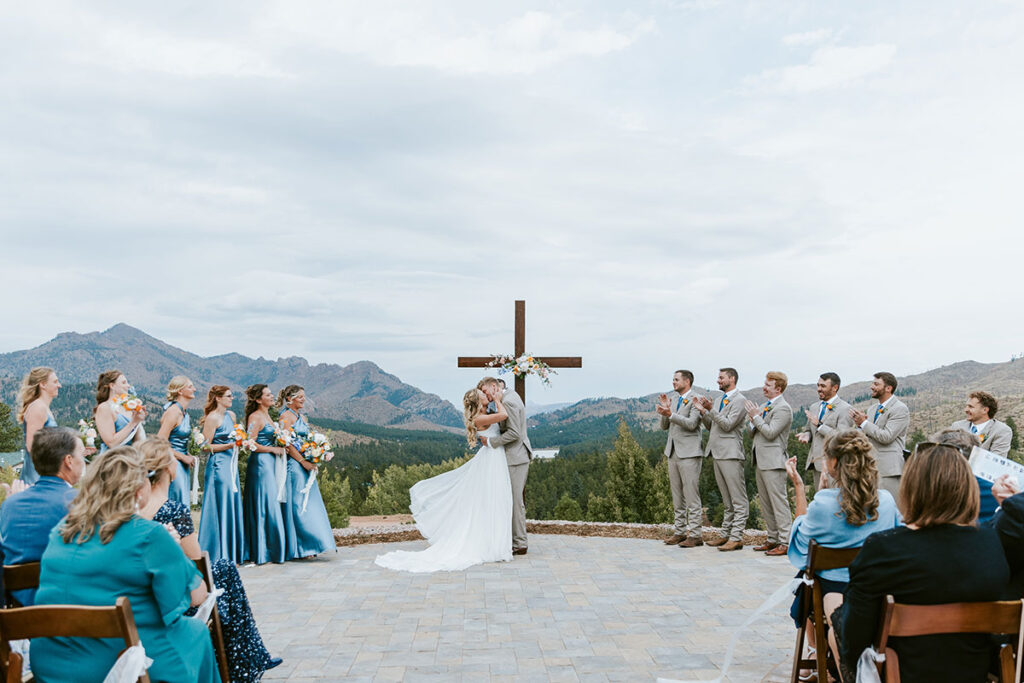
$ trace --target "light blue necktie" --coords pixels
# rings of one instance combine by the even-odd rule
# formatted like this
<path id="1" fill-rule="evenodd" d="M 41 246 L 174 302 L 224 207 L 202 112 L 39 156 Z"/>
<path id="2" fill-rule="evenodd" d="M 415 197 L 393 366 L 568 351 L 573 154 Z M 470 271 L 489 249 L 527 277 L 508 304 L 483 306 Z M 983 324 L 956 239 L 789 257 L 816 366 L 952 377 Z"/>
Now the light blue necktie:
<path id="1" fill-rule="evenodd" d="M 970 430 L 972 434 L 977 434 L 978 432 L 977 426 L 973 424 L 971 426 L 971 430 Z"/>
<path id="2" fill-rule="evenodd" d="M 720 401 L 719 409 L 720 413 L 723 409 L 725 404 L 726 396 L 724 393 Z"/>
<path id="3" fill-rule="evenodd" d="M 682 395 L 678 397 L 676 411 L 677 412 L 679 411 L 682 404 L 683 399 Z"/>
<path id="4" fill-rule="evenodd" d="M 823 419 L 823 417 L 826 411 L 827 402 L 823 401 L 822 402 L 819 414 L 819 424 Z"/>
<path id="5" fill-rule="evenodd" d="M 765 405 L 762 411 L 761 415 L 762 419 L 766 416 L 769 410 L 771 405 L 771 401 L 769 400 Z"/>
<path id="6" fill-rule="evenodd" d="M 882 410 L 882 406 L 880 403 L 876 408 L 875 415 L 874 413 L 873 423 L 877 423 L 877 419 Z"/>

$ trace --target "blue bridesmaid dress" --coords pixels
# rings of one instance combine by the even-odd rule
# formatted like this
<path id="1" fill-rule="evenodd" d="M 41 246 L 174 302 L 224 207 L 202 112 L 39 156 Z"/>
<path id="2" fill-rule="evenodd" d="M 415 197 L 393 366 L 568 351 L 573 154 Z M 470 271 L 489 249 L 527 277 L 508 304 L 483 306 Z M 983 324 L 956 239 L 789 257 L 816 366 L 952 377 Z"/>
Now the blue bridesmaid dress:
<path id="1" fill-rule="evenodd" d="M 278 487 L 275 469 L 277 456 L 271 453 L 259 452 L 250 455 L 247 462 L 243 500 L 244 530 L 248 551 L 248 560 L 261 564 L 269 562 L 282 563 L 286 560 L 285 528 L 282 516 L 282 506 L 278 501 Z M 257 435 L 257 443 L 266 446 L 277 446 L 273 425 L 267 425 Z"/>
<path id="2" fill-rule="evenodd" d="M 190 417 L 175 400 L 163 405 L 164 413 L 173 406 L 178 406 L 182 413 L 182 421 L 168 434 L 168 440 L 173 450 L 184 455 L 188 455 L 187 450 L 188 443 L 191 433 L 191 424 Z M 190 505 L 191 480 L 191 469 L 175 457 L 177 465 L 177 473 L 170 485 L 168 496 L 170 500 L 174 500 L 188 506 Z"/>
<path id="3" fill-rule="evenodd" d="M 24 449 L 24 459 L 20 475 L 20 479 L 30 486 L 35 484 L 39 480 L 39 475 L 35 469 L 27 443 L 27 427 L 25 422 L 20 423 L 25 434 Z M 44 428 L 57 427 L 58 424 L 52 413 L 48 409 L 47 418 L 43 426 Z"/>
<path id="4" fill-rule="evenodd" d="M 114 429 L 115 433 L 120 431 L 130 423 L 130 419 L 126 416 L 120 413 L 116 413 L 115 416 Z M 101 454 L 111 449 L 101 438 L 98 454 Z M 130 443 L 135 436 L 138 430 L 133 430 L 127 439 L 118 446 L 121 446 Z"/>
<path id="5" fill-rule="evenodd" d="M 333 533 L 317 482 L 313 481 L 303 513 L 303 505 L 306 495 L 302 491 L 306 486 L 311 475 L 293 458 L 289 457 L 287 461 L 288 479 L 288 498 L 286 502 L 281 503 L 284 520 L 287 543 L 287 555 L 289 559 L 314 556 L 332 548 L 336 549 Z M 310 428 L 304 417 L 287 408 L 286 412 L 296 415 L 296 421 L 293 426 L 297 442 L 300 443 L 309 434 Z"/>
<path id="6" fill-rule="evenodd" d="M 247 559 L 247 549 L 244 542 L 242 501 L 237 466 L 232 468 L 232 461 L 238 449 L 233 445 L 230 450 L 216 452 L 210 454 L 205 471 L 203 500 L 198 535 L 199 548 L 208 552 L 213 563 L 224 559 L 239 565 Z M 226 413 L 223 422 L 218 427 L 211 440 L 211 445 L 233 444 L 233 417 Z"/>

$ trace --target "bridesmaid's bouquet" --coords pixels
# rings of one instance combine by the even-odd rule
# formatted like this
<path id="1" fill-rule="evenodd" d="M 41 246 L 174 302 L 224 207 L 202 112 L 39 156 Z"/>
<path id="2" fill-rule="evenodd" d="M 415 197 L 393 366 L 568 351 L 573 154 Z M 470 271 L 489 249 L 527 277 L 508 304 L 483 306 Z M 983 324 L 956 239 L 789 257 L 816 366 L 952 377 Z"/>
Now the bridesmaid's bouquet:
<path id="1" fill-rule="evenodd" d="M 144 405 L 143 400 L 134 394 L 126 393 L 127 394 L 122 394 L 116 398 L 116 404 L 121 410 L 127 414 L 135 413 L 144 409 Z"/>
<path id="2" fill-rule="evenodd" d="M 299 448 L 300 452 L 305 459 L 313 464 L 318 465 L 323 462 L 328 462 L 333 459 L 334 455 L 330 449 L 331 445 L 327 436 L 323 433 L 311 431 L 302 442 Z"/>
<path id="3" fill-rule="evenodd" d="M 242 452 L 250 453 L 255 450 L 256 442 L 250 439 L 244 427 L 241 423 L 234 423 L 232 431 L 232 437 L 237 448 Z"/>
<path id="4" fill-rule="evenodd" d="M 206 440 L 202 432 L 198 427 L 194 427 L 191 431 L 186 450 L 189 455 L 197 456 L 201 455 L 202 447 L 206 444 Z"/>
<path id="5" fill-rule="evenodd" d="M 272 424 L 274 429 L 275 437 L 278 445 L 287 447 L 289 445 L 295 445 L 295 433 L 293 429 L 283 426 L 278 422 L 273 422 Z"/>
<path id="6" fill-rule="evenodd" d="M 531 375 L 537 376 L 545 385 L 550 385 L 550 375 L 557 373 L 545 363 L 533 356 L 533 354 L 526 353 L 518 357 L 494 354 L 492 362 L 487 363 L 489 367 L 499 367 L 499 374 L 512 373 L 516 378 Z"/>
<path id="7" fill-rule="evenodd" d="M 80 437 L 87 448 L 95 448 L 95 442 L 97 435 L 94 421 L 91 417 L 89 420 L 80 419 L 78 422 L 78 429 Z"/>

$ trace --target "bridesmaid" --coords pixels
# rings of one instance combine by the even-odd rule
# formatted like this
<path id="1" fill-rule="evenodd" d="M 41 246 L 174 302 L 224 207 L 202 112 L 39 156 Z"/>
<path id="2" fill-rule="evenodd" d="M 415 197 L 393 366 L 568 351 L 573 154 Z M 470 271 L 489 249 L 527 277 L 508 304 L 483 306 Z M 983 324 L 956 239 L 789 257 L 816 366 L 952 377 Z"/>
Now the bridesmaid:
<path id="1" fill-rule="evenodd" d="M 229 387 L 216 384 L 210 388 L 201 423 L 205 440 L 205 448 L 210 454 L 205 471 L 203 502 L 198 534 L 198 542 L 201 549 L 209 552 L 212 563 L 225 559 L 237 564 L 243 563 L 247 558 L 243 529 L 243 514 L 238 471 L 238 452 L 232 432 L 236 417 L 230 409 L 234 397 Z"/>
<path id="2" fill-rule="evenodd" d="M 269 414 L 269 408 L 274 402 L 273 394 L 266 384 L 254 384 L 246 390 L 247 399 L 245 414 L 248 437 L 256 441 L 255 451 L 247 458 L 246 479 L 243 496 L 243 510 L 249 561 L 261 564 L 268 562 L 283 563 L 287 558 L 285 532 L 279 495 L 277 468 L 278 459 L 287 457 L 285 448 L 277 445 L 273 422 Z"/>
<path id="3" fill-rule="evenodd" d="M 146 416 L 146 408 L 134 412 L 128 417 L 115 401 L 120 395 L 129 393 L 131 387 L 126 377 L 118 370 L 110 370 L 101 374 L 97 382 L 96 405 L 94 412 L 97 433 L 101 441 L 99 449 L 100 454 L 119 446 L 133 444 L 141 444 L 145 439 L 145 432 L 142 426 Z"/>
<path id="4" fill-rule="evenodd" d="M 31 458 L 31 452 L 34 436 L 38 430 L 44 427 L 54 427 L 59 426 L 50 409 L 51 401 L 58 395 L 61 385 L 54 370 L 48 367 L 37 367 L 30 370 L 23 380 L 19 394 L 17 420 L 23 427 L 25 434 L 25 455 L 20 477 L 29 486 L 34 485 L 39 478 Z"/>
<path id="5" fill-rule="evenodd" d="M 189 506 L 192 480 L 192 470 L 196 465 L 196 458 L 188 454 L 187 449 L 191 431 L 190 416 L 185 412 L 185 408 L 195 396 L 195 387 L 186 376 L 176 376 L 169 382 L 159 430 L 157 436 L 170 441 L 177 463 L 177 472 L 172 482 L 169 495 L 170 499 Z"/>
<path id="6" fill-rule="evenodd" d="M 287 461 L 288 497 L 282 504 L 289 558 L 302 558 L 314 556 L 335 547 L 333 533 L 317 482 L 313 481 L 307 495 L 303 491 L 317 468 L 303 457 L 295 445 L 289 445 L 287 449 L 289 457 Z M 294 429 L 297 443 L 301 443 L 311 430 L 302 412 L 306 400 L 304 388 L 297 385 L 290 385 L 280 392 L 277 403 L 278 408 L 284 407 L 279 418 L 280 426 Z"/>

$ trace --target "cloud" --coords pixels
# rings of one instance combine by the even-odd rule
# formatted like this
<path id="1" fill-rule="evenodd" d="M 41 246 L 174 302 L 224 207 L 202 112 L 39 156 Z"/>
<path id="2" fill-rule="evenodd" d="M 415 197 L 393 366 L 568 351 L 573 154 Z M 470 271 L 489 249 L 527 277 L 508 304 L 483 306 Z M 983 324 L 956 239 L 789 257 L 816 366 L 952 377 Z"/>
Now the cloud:
<path id="1" fill-rule="evenodd" d="M 888 44 L 857 46 L 824 46 L 815 50 L 809 63 L 774 69 L 766 70 L 753 82 L 761 87 L 783 93 L 804 93 L 841 87 L 883 70 L 891 64 L 896 53 L 896 46 Z"/>
<path id="2" fill-rule="evenodd" d="M 816 45 L 825 42 L 830 39 L 833 35 L 832 29 L 822 28 L 820 29 L 790 34 L 783 36 L 782 43 L 788 46 L 801 46 Z"/>

